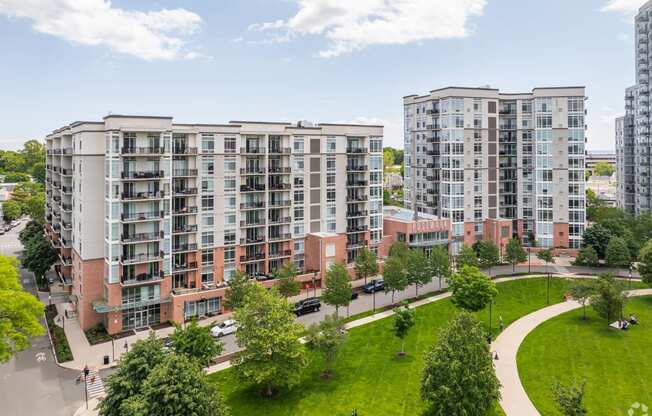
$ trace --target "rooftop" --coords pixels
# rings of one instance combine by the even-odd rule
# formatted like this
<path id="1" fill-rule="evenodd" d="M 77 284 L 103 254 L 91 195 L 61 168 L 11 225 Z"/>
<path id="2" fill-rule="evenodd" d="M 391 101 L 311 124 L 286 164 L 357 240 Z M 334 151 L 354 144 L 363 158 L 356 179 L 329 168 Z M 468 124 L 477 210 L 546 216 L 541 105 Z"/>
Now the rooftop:
<path id="1" fill-rule="evenodd" d="M 385 219 L 391 219 L 400 221 L 405 222 L 414 222 L 414 211 L 412 210 L 398 207 L 388 206 L 383 207 L 383 214 Z M 439 220 L 440 217 L 433 215 L 419 212 L 418 216 L 419 220 Z"/>

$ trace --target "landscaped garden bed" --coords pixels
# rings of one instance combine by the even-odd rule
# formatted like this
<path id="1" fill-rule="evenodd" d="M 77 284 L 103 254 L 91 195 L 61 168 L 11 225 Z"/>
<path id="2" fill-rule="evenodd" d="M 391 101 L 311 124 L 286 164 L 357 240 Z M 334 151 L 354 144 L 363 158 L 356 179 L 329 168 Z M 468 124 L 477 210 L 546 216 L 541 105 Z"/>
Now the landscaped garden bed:
<path id="1" fill-rule="evenodd" d="M 49 305 L 45 307 L 45 312 L 47 324 L 50 334 L 56 356 L 59 363 L 70 361 L 74 359 L 64 330 L 55 324 L 54 320 L 57 315 L 56 305 Z"/>

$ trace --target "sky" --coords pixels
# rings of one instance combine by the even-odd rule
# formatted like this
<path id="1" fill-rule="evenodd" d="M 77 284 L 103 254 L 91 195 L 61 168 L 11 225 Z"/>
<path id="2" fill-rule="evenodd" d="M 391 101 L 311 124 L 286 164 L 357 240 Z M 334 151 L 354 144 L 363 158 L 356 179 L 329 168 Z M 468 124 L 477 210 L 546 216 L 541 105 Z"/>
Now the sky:
<path id="1" fill-rule="evenodd" d="M 235 120 L 342 122 L 385 124 L 385 145 L 402 147 L 402 97 L 448 86 L 491 86 L 505 92 L 525 92 L 540 86 L 585 85 L 588 97 L 588 149 L 614 149 L 613 118 L 623 113 L 624 88 L 634 83 L 634 13 L 644 0 L 549 0 L 542 2 L 515 0 L 184 0 L 0 0 L 0 148 L 18 148 L 26 139 L 41 138 L 53 130 L 76 120 L 99 120 L 108 113 L 173 116 L 176 122 L 219 123 Z"/>

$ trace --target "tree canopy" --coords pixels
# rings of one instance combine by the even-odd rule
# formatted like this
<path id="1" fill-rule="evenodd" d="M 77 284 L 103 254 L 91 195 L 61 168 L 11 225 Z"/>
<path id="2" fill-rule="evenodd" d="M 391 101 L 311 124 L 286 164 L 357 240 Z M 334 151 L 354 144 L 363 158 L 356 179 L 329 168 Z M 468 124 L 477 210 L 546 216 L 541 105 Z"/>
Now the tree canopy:
<path id="1" fill-rule="evenodd" d="M 408 284 L 408 277 L 404 259 L 398 254 L 390 255 L 387 259 L 384 266 L 383 273 L 384 289 L 385 293 L 392 292 L 392 304 L 394 301 L 394 296 L 396 291 L 404 290 Z M 407 251 L 404 255 L 407 256 Z"/>
<path id="2" fill-rule="evenodd" d="M 406 265 L 407 281 L 408 285 L 415 285 L 415 293 L 418 297 L 418 288 L 431 282 L 433 277 L 433 272 L 431 268 L 431 264 L 429 260 L 421 249 L 411 249 L 406 256 Z"/>
<path id="3" fill-rule="evenodd" d="M 234 310 L 242 305 L 247 294 L 257 283 L 248 277 L 247 274 L 239 270 L 236 270 L 234 275 L 228 282 L 228 287 L 225 292 L 225 306 L 229 309 Z"/>
<path id="4" fill-rule="evenodd" d="M 593 174 L 596 176 L 612 176 L 615 171 L 615 167 L 613 164 L 603 161 L 598 161 L 594 166 L 593 170 Z"/>
<path id="5" fill-rule="evenodd" d="M 197 361 L 203 367 L 209 365 L 213 359 L 217 357 L 223 351 L 223 343 L 214 339 L 210 333 L 210 328 L 198 325 L 195 319 L 183 327 L 180 325 L 176 325 L 175 330 L 170 336 L 173 348 L 175 352 Z"/>
<path id="6" fill-rule="evenodd" d="M 612 236 L 606 248 L 605 255 L 605 261 L 608 266 L 615 267 L 629 267 L 631 259 L 628 247 L 624 239 L 620 238 L 622 237 Z"/>
<path id="7" fill-rule="evenodd" d="M 394 320 L 393 331 L 395 336 L 401 340 L 401 355 L 405 355 L 405 338 L 416 322 L 415 317 L 415 310 L 410 308 L 407 302 L 402 302 L 400 306 L 394 308 Z"/>
<path id="8" fill-rule="evenodd" d="M 375 253 L 370 250 L 366 247 L 365 247 L 360 250 L 355 260 L 354 267 L 355 274 L 358 279 L 364 279 L 365 285 L 367 281 L 367 278 L 375 276 L 378 272 L 377 257 Z"/>
<path id="9" fill-rule="evenodd" d="M 452 294 L 452 302 L 458 307 L 473 312 L 478 311 L 483 309 L 497 296 L 498 292 L 494 282 L 485 274 L 480 271 L 477 267 L 473 266 L 464 265 L 450 278 L 450 287 Z"/>
<path id="10" fill-rule="evenodd" d="M 594 287 L 594 292 L 590 299 L 591 306 L 599 316 L 605 319 L 609 325 L 615 319 L 619 318 L 627 299 L 623 291 L 622 285 L 610 274 L 602 274 L 599 278 Z"/>
<path id="11" fill-rule="evenodd" d="M 500 255 L 499 250 L 495 243 L 491 241 L 487 240 L 479 240 L 474 244 L 473 248 L 477 255 L 478 263 L 481 268 L 487 268 L 491 269 L 495 265 L 499 264 L 500 260 Z"/>
<path id="12" fill-rule="evenodd" d="M 586 245 L 582 247 L 578 253 L 574 262 L 574 265 L 581 266 L 586 266 L 595 267 L 599 266 L 599 261 L 597 253 L 594 248 L 590 245 Z"/>
<path id="13" fill-rule="evenodd" d="M 336 358 L 339 351 L 344 344 L 347 338 L 347 334 L 345 330 L 343 321 L 334 314 L 326 316 L 321 322 L 312 324 L 306 329 L 306 344 L 309 348 L 318 352 L 323 356 L 325 364 L 323 374 L 328 377 L 332 371 L 332 366 Z"/>
<path id="14" fill-rule="evenodd" d="M 515 270 L 515 266 L 520 263 L 525 262 L 527 259 L 528 254 L 524 248 L 522 247 L 520 239 L 516 238 L 512 238 L 508 243 L 506 247 L 505 259 L 513 266 L 513 270 Z"/>
<path id="15" fill-rule="evenodd" d="M 324 281 L 324 286 L 321 297 L 324 303 L 334 306 L 336 309 L 336 315 L 338 315 L 339 308 L 347 305 L 351 302 L 352 290 L 352 285 L 345 265 L 341 263 L 334 263 L 326 274 Z"/>
<path id="16" fill-rule="evenodd" d="M 479 266 L 478 259 L 474 250 L 470 247 L 464 244 L 461 248 L 456 259 L 457 264 L 458 268 L 465 265 L 472 266 Z"/>
<path id="17" fill-rule="evenodd" d="M 448 252 L 444 247 L 440 246 L 435 246 L 432 250 L 429 258 L 430 264 L 430 268 L 434 276 L 438 277 L 440 284 L 439 286 L 441 287 L 441 279 L 447 279 L 451 276 L 452 270 L 451 262 L 449 257 Z"/>
<path id="18" fill-rule="evenodd" d="M 301 288 L 300 282 L 295 279 L 298 272 L 294 263 L 291 261 L 283 264 L 276 272 L 278 281 L 276 286 L 278 293 L 287 298 L 288 297 L 299 295 Z"/>

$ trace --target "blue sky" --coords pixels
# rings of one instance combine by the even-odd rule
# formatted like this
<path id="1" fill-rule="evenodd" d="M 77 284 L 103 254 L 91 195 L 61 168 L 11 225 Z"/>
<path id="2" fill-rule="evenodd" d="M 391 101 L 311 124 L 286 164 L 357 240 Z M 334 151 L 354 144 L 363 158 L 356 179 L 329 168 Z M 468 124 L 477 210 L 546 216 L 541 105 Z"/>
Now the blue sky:
<path id="1" fill-rule="evenodd" d="M 508 92 L 530 91 L 531 87 L 553 85 L 586 85 L 588 97 L 589 149 L 613 149 L 613 118 L 622 112 L 624 88 L 634 83 L 634 57 L 632 13 L 642 0 L 549 0 L 543 3 L 519 0 L 272 0 L 105 1 L 101 0 L 0 0 L 0 110 L 0 148 L 16 148 L 27 138 L 40 138 L 55 128 L 75 120 L 96 120 L 110 112 L 124 114 L 173 115 L 178 122 L 223 122 L 233 119 L 340 122 L 366 121 L 386 123 L 385 144 L 402 147 L 402 96 L 451 85 L 466 86 L 490 85 Z"/>

